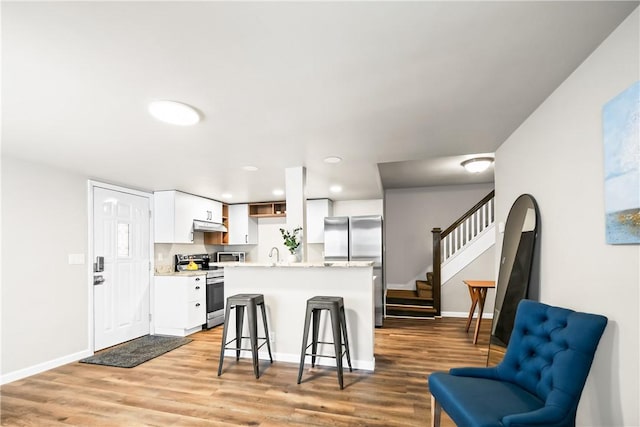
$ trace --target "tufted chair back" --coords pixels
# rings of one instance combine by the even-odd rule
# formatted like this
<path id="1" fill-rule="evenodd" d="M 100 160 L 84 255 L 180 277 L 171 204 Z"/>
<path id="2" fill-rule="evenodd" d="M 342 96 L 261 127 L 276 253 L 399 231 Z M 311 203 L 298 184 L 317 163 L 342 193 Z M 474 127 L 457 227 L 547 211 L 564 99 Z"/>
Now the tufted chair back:
<path id="1" fill-rule="evenodd" d="M 551 306 L 528 300 L 524 300 L 519 303 L 514 327 L 504 359 L 496 368 L 498 378 L 514 383 L 540 398 L 548 406 L 557 407 L 559 411 L 574 417 L 578 402 L 592 362 L 598 343 L 607 323 L 607 318 L 599 315 L 575 312 L 571 310 Z"/>

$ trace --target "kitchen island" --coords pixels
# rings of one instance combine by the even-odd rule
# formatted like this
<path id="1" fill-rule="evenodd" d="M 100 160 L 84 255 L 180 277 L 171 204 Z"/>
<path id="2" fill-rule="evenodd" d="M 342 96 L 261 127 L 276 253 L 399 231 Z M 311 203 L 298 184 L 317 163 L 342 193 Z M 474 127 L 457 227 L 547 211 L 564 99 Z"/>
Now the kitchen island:
<path id="1" fill-rule="evenodd" d="M 225 268 L 225 297 L 242 293 L 260 293 L 264 296 L 274 361 L 299 363 L 302 341 L 307 299 L 320 295 L 344 297 L 344 302 L 347 326 L 353 368 L 372 371 L 375 367 L 374 350 L 374 299 L 373 268 L 371 262 L 344 262 L 324 263 L 311 263 L 272 264 L 266 263 L 218 263 Z M 328 311 L 321 315 L 320 341 L 332 342 L 331 327 Z M 319 353 L 330 355 L 334 354 L 332 345 L 319 345 Z M 335 360 L 331 358 L 318 358 L 317 364 L 335 367 Z M 235 316 L 231 316 L 229 324 L 230 331 L 235 331 Z M 260 359 L 268 359 L 265 345 L 260 351 Z M 263 337 L 261 321 L 259 318 L 258 335 Z M 250 352 L 244 351 L 240 356 L 251 358 Z M 232 357 L 236 353 L 228 350 L 226 354 Z M 229 333 L 228 340 L 233 338 L 233 332 Z"/>

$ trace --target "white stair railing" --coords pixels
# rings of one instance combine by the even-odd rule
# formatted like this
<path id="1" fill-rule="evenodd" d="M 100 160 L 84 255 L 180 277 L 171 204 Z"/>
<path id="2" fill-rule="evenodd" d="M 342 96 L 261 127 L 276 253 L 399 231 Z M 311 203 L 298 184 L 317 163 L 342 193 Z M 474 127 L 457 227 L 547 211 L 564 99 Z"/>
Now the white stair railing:
<path id="1" fill-rule="evenodd" d="M 445 264 L 474 241 L 490 227 L 494 224 L 494 198 L 491 198 L 463 220 L 452 230 L 441 238 L 441 264 Z"/>

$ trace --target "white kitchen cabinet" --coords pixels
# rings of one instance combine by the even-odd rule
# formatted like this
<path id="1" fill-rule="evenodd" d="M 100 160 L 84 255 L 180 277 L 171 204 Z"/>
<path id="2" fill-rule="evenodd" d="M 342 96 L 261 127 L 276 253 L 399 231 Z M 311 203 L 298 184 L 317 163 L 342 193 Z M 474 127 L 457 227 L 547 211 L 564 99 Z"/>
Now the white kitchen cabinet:
<path id="1" fill-rule="evenodd" d="M 164 335 L 185 336 L 202 329 L 202 325 L 206 323 L 206 274 L 194 276 L 154 276 L 154 305 L 153 320 L 155 333 Z"/>
<path id="2" fill-rule="evenodd" d="M 174 190 L 160 191 L 154 193 L 154 243 L 193 243 L 193 219 L 222 223 L 222 203 L 212 200 Z"/>
<path id="3" fill-rule="evenodd" d="M 228 206 L 228 220 L 229 224 L 228 229 L 228 245 L 258 244 L 258 229 L 257 218 L 249 216 L 249 204 L 235 204 Z"/>
<path id="4" fill-rule="evenodd" d="M 222 203 L 217 201 L 201 197 L 193 196 L 195 198 L 194 203 L 194 208 L 193 212 L 194 216 L 193 220 L 194 219 L 211 222 L 222 223 Z"/>
<path id="5" fill-rule="evenodd" d="M 307 209 L 307 228 L 306 233 L 307 243 L 324 243 L 324 218 L 327 217 L 333 216 L 333 202 L 328 199 L 317 199 L 315 200 L 307 200 L 306 211 Z"/>

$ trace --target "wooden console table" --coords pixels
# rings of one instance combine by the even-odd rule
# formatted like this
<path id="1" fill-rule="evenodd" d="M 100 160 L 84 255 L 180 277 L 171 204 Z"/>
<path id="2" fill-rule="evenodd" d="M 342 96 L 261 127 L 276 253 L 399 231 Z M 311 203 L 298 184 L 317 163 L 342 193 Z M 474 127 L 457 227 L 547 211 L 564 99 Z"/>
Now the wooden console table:
<path id="1" fill-rule="evenodd" d="M 475 345 L 477 342 L 485 300 L 488 289 L 495 288 L 495 281 L 464 280 L 463 282 L 468 286 L 471 299 L 471 305 L 466 326 L 466 331 L 468 333 L 476 305 L 478 306 L 478 314 L 473 341 Z"/>

